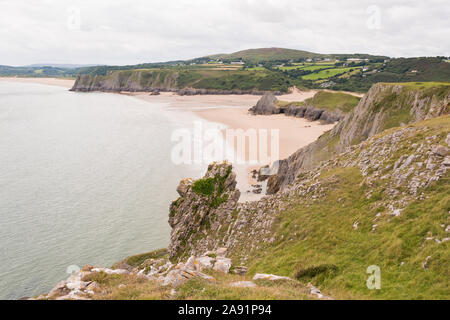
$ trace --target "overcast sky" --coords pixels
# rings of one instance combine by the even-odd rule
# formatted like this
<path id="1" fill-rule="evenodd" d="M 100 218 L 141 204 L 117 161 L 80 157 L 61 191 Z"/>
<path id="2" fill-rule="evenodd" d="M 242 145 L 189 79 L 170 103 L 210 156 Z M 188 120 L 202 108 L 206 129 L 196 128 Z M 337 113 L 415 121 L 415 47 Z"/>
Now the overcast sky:
<path id="1" fill-rule="evenodd" d="M 243 49 L 266 47 L 284 47 L 322 53 L 367 53 L 394 56 L 423 56 L 450 55 L 450 0 L 411 1 L 403 0 L 374 1 L 349 0 L 345 1 L 257 0 L 84 0 L 79 1 L 51 0 L 0 0 L 0 65 L 23 65 L 37 63 L 113 64 L 119 65 L 193 58 L 216 53 L 229 53 Z"/>

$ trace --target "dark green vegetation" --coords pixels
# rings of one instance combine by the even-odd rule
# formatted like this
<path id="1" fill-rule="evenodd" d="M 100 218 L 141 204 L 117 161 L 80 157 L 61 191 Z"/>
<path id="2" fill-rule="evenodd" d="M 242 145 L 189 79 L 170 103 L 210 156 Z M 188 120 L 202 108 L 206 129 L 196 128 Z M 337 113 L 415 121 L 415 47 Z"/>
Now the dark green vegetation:
<path id="1" fill-rule="evenodd" d="M 102 90 L 101 80 L 107 81 L 120 77 L 122 82 L 112 91 L 117 91 L 131 82 L 137 80 L 132 77 L 138 73 L 143 75 L 138 81 L 143 88 L 146 84 L 162 83 L 156 89 L 169 89 L 166 83 L 156 78 L 158 74 L 170 73 L 176 81 L 170 82 L 170 89 L 180 89 L 187 88 L 217 90 L 266 91 L 286 92 L 291 87 L 296 86 L 300 88 L 323 88 L 361 92 L 366 92 L 374 83 L 381 82 L 436 81 L 450 81 L 450 65 L 445 57 L 423 58 L 405 58 L 391 59 L 385 56 L 376 56 L 365 54 L 319 54 L 298 50 L 278 48 L 263 48 L 246 50 L 230 54 L 219 54 L 183 61 L 174 61 L 122 66 L 97 66 L 73 68 L 31 66 L 27 67 L 18 67 L 0 66 L 0 76 L 51 77 L 74 77 L 78 75 L 87 75 L 94 90 Z M 103 77 L 96 80 L 95 76 Z M 105 91 L 111 91 L 108 87 Z"/>
<path id="2" fill-rule="evenodd" d="M 223 194 L 225 189 L 225 182 L 231 173 L 231 166 L 224 176 L 217 175 L 211 178 L 207 178 L 196 180 L 192 186 L 192 190 L 198 195 L 207 197 L 209 204 L 211 208 L 217 209 L 220 205 L 228 200 L 228 194 Z"/>
<path id="3" fill-rule="evenodd" d="M 450 63 L 440 58 L 399 58 L 390 60 L 385 64 L 379 65 L 379 67 L 374 66 L 376 72 L 368 70 L 367 72 L 353 75 L 348 78 L 335 78 L 331 80 L 335 83 L 329 87 L 332 89 L 341 90 L 366 92 L 373 84 L 380 82 L 409 82 L 436 81 L 450 82 Z"/>

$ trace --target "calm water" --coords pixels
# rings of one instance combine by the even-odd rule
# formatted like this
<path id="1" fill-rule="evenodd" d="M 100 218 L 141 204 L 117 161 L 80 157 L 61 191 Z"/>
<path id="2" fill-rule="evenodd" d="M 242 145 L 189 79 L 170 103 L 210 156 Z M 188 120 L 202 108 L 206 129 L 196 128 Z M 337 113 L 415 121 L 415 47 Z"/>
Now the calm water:
<path id="1" fill-rule="evenodd" d="M 44 293 L 53 287 L 59 280 L 67 278 L 66 270 L 68 266 L 90 264 L 108 266 L 126 256 L 167 246 L 169 241 L 168 204 L 178 196 L 174 190 L 182 177 L 200 175 L 203 169 L 175 166 L 170 160 L 171 143 L 170 138 L 172 130 L 181 126 L 192 126 L 193 116 L 167 111 L 164 105 L 151 104 L 128 96 L 98 93 L 73 93 L 64 88 L 34 84 L 0 82 L 0 299 L 12 299 Z"/>

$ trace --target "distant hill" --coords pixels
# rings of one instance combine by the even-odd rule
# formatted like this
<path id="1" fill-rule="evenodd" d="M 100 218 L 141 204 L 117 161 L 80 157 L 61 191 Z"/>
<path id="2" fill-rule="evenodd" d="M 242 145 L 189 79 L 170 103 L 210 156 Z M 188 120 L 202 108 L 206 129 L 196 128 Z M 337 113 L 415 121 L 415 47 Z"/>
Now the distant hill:
<path id="1" fill-rule="evenodd" d="M 257 62 L 273 61 L 282 60 L 290 60 L 314 58 L 321 58 L 326 57 L 326 55 L 314 53 L 306 51 L 290 49 L 280 48 L 260 48 L 258 49 L 251 49 L 235 52 L 236 53 L 209 56 L 210 58 L 219 59 L 225 59 L 234 60 L 241 59 L 246 61 Z"/>

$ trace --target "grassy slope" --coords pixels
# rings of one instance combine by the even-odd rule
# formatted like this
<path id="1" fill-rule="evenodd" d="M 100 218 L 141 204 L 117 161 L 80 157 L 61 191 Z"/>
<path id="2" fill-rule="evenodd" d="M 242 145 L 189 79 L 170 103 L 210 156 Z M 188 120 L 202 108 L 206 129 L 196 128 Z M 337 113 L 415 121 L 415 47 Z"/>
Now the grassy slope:
<path id="1" fill-rule="evenodd" d="M 368 189 L 359 170 L 352 167 L 344 168 L 340 167 L 322 174 L 321 180 L 328 189 L 324 198 L 317 202 L 310 199 L 297 199 L 290 209 L 280 213 L 274 232 L 279 238 L 274 244 L 268 245 L 252 258 L 250 272 L 271 272 L 282 275 L 293 276 L 297 270 L 321 266 L 333 266 L 337 269 L 330 270 L 300 278 L 301 283 L 310 281 L 326 290 L 328 294 L 336 298 L 431 299 L 448 299 L 450 292 L 449 284 L 450 256 L 449 243 L 438 244 L 434 241 L 424 241 L 429 231 L 440 239 L 447 237 L 442 224 L 447 225 L 450 205 L 449 175 L 425 190 L 425 200 L 410 203 L 399 217 L 388 218 L 384 217 L 374 222 L 379 209 L 379 201 L 383 202 L 383 188 L 377 185 L 370 187 L 375 191 L 369 200 L 365 195 Z M 426 136 L 439 135 L 444 141 L 450 126 L 450 118 L 446 116 L 413 125 L 426 128 Z M 382 273 L 382 290 L 371 291 L 366 288 L 365 282 L 367 278 L 366 268 L 371 265 L 379 265 Z M 408 148 L 412 142 L 421 142 L 422 136 L 417 136 L 405 142 L 404 148 Z M 428 256 L 432 256 L 428 270 L 422 269 L 422 264 Z M 356 220 L 360 223 L 356 231 L 352 226 Z M 378 224 L 376 231 L 372 231 L 373 224 Z"/>
<path id="2" fill-rule="evenodd" d="M 164 300 L 168 299 L 187 300 L 212 300 L 216 299 L 231 300 L 294 300 L 313 299 L 306 287 L 298 282 L 282 281 L 273 282 L 259 280 L 254 282 L 259 286 L 256 288 L 243 288 L 231 287 L 230 284 L 237 281 L 248 281 L 252 278 L 248 276 L 240 276 L 210 271 L 204 271 L 216 279 L 216 283 L 211 283 L 204 280 L 197 279 L 193 279 L 176 288 L 175 294 L 172 294 L 172 287 L 168 286 L 164 287 L 154 281 L 150 281 L 144 278 L 137 277 L 134 275 L 108 275 L 104 273 L 93 274 L 84 278 L 84 281 L 95 281 L 101 286 L 92 297 L 93 299 L 112 300 Z M 104 290 L 104 294 L 99 293 Z"/>

